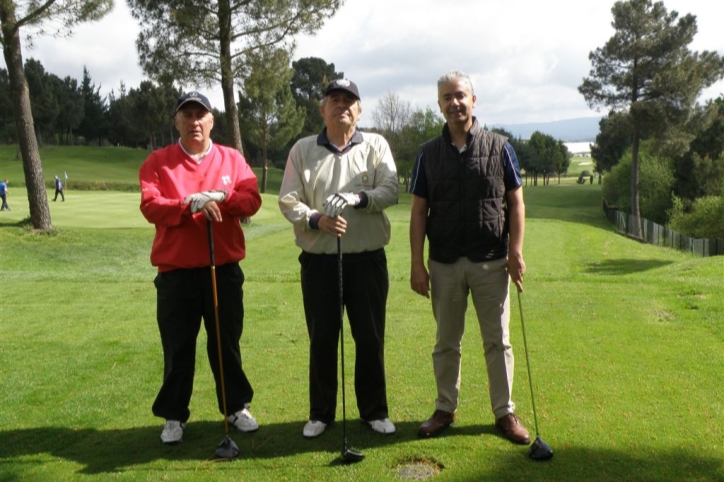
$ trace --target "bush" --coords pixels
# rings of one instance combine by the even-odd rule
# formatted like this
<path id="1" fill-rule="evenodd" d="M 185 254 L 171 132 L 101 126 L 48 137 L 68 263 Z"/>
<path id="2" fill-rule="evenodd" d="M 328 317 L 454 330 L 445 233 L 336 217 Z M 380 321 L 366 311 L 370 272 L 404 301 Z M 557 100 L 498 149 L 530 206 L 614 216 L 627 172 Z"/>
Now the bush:
<path id="1" fill-rule="evenodd" d="M 670 216 L 670 228 L 689 237 L 711 239 L 717 238 L 724 239 L 724 225 L 721 221 L 724 217 L 724 197 L 720 196 L 706 196 L 695 199 L 689 212 L 685 212 L 684 202 L 679 198 L 674 198 Z"/>
<path id="2" fill-rule="evenodd" d="M 648 142 L 642 142 L 639 154 L 639 194 L 640 216 L 662 225 L 668 222 L 668 214 L 672 207 L 672 193 L 674 184 L 673 161 L 669 158 L 653 155 L 650 150 L 652 145 Z M 630 187 L 632 156 L 629 148 L 618 164 L 612 168 L 609 175 L 604 179 L 603 188 L 603 195 L 607 202 L 618 207 L 621 211 L 631 213 L 631 198 Z"/>

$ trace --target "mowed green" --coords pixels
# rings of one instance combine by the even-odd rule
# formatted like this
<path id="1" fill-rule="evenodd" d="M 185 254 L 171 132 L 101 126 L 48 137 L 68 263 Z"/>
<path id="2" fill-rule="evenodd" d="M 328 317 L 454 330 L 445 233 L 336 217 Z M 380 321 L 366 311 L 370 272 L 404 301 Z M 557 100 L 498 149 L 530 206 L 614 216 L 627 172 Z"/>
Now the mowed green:
<path id="1" fill-rule="evenodd" d="M 252 409 L 262 428 L 255 434 L 230 433 L 242 452 L 239 459 L 224 463 L 213 461 L 215 447 L 225 437 L 205 352 L 206 335 L 200 333 L 191 420 L 182 444 L 168 448 L 158 441 L 162 423 L 149 411 L 162 378 L 161 348 L 155 321 L 154 269 L 148 259 L 154 230 L 139 213 L 139 194 L 67 190 L 65 203 L 50 203 L 54 232 L 40 235 L 17 223 L 29 216 L 23 188 L 11 189 L 11 211 L 0 214 L 0 481 L 147 481 L 400 480 L 409 465 L 426 465 L 439 471 L 432 481 L 724 481 L 724 335 L 720 281 L 724 257 L 705 258 L 637 243 L 614 233 L 602 213 L 599 184 L 577 185 L 573 176 L 546 186 L 526 187 L 527 227 L 525 258 L 528 268 L 522 297 L 541 436 L 555 451 L 552 461 L 542 463 L 527 459 L 527 448 L 510 444 L 494 432 L 479 332 L 471 306 L 464 343 L 461 396 L 457 424 L 439 439 L 419 440 L 416 428 L 434 409 L 435 388 L 430 355 L 436 333 L 429 302 L 409 289 L 409 249 L 407 239 L 410 196 L 401 193 L 399 205 L 389 210 L 393 231 L 388 253 L 391 284 L 386 335 L 386 360 L 390 414 L 399 432 L 381 437 L 359 421 L 354 394 L 354 345 L 346 327 L 347 435 L 350 446 L 367 455 L 362 463 L 346 466 L 336 463 L 342 446 L 341 398 L 337 421 L 320 439 L 304 440 L 300 434 L 308 411 L 307 369 L 308 343 L 300 294 L 298 255 L 290 226 L 279 213 L 274 192 L 265 193 L 262 210 L 246 228 L 248 258 L 241 263 L 246 275 L 243 362 L 256 391 Z M 516 357 L 514 397 L 519 414 L 533 434 L 534 428 L 517 297 L 513 294 L 511 331 Z M 103 159 L 87 177 L 69 155 L 69 176 L 105 181 Z M 127 162 L 113 180 L 135 183 L 137 162 Z M 278 186 L 280 171 L 271 171 L 271 185 Z M 0 178 L 10 161 L 0 160 Z"/>

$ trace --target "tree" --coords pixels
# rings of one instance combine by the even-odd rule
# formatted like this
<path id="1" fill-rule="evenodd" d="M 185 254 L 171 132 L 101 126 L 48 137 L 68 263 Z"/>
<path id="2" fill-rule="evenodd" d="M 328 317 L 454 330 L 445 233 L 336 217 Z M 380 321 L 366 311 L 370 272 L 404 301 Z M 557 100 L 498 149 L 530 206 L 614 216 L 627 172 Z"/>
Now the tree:
<path id="1" fill-rule="evenodd" d="M 412 113 L 412 109 L 409 101 L 402 100 L 398 94 L 394 92 L 387 92 L 378 102 L 372 114 L 372 119 L 374 127 L 387 135 L 400 133 L 404 126 L 408 125 Z"/>
<path id="2" fill-rule="evenodd" d="M 294 74 L 291 80 L 292 94 L 297 105 L 303 108 L 306 113 L 303 127 L 295 140 L 299 138 L 318 134 L 324 127 L 324 121 L 319 108 L 326 85 L 333 80 L 344 78 L 344 72 L 335 72 L 335 65 L 326 63 L 322 58 L 308 57 L 292 62 Z"/>
<path id="3" fill-rule="evenodd" d="M 418 109 L 413 111 L 410 116 L 407 124 L 403 126 L 400 134 L 396 140 L 391 144 L 398 173 L 404 175 L 405 191 L 409 189 L 409 177 L 413 168 L 415 160 L 424 142 L 441 134 L 445 121 L 434 111 L 429 107 L 424 110 Z"/>
<path id="4" fill-rule="evenodd" d="M 99 147 L 102 143 L 102 139 L 109 133 L 108 110 L 105 98 L 100 95 L 100 86 L 96 87 L 92 82 L 88 71 L 84 66 L 83 73 L 83 78 L 81 86 L 81 92 L 84 102 L 84 115 L 78 130 L 79 134 L 83 135 L 88 143 L 92 140 L 97 141 Z"/>
<path id="5" fill-rule="evenodd" d="M 242 152 L 241 134 L 235 95 L 235 81 L 242 79 L 248 56 L 256 49 L 276 45 L 287 47 L 291 51 L 294 45 L 293 36 L 299 33 L 313 34 L 339 9 L 344 0 L 281 0 L 277 1 L 253 0 L 233 2 L 229 0 L 129 0 L 132 14 L 141 23 L 141 31 L 136 42 L 142 68 L 147 75 L 155 80 L 172 79 L 183 85 L 209 85 L 220 82 L 223 94 L 226 119 L 234 147 Z"/>
<path id="6" fill-rule="evenodd" d="M 420 111 L 416 120 L 418 126 L 408 129 L 413 112 L 409 101 L 403 101 L 396 92 L 387 92 L 378 102 L 372 114 L 373 129 L 383 135 L 389 143 L 391 152 L 396 162 L 398 174 L 404 174 L 406 185 L 408 170 L 404 167 L 411 166 L 415 155 L 423 139 L 419 139 L 416 132 L 419 128 L 423 128 L 426 121 L 425 114 Z"/>
<path id="7" fill-rule="evenodd" d="M 74 130 L 79 127 L 84 115 L 84 101 L 77 80 L 67 76 L 63 80 L 56 84 L 56 98 L 59 109 L 59 113 L 56 119 L 56 127 L 60 143 L 71 144 L 74 139 Z"/>
<path id="8" fill-rule="evenodd" d="M 703 108 L 697 121 L 698 126 L 695 139 L 691 142 L 689 151 L 675 159 L 676 195 L 681 198 L 684 208 L 688 209 L 697 198 L 707 196 L 717 196 L 723 193 L 722 188 L 724 184 L 724 123 L 724 95 L 720 97 Z"/>
<path id="9" fill-rule="evenodd" d="M 507 138 L 509 143 L 515 152 L 519 166 L 526 179 L 526 186 L 528 181 L 528 174 L 533 172 L 534 159 L 535 155 L 534 151 L 527 141 L 522 140 L 520 137 L 514 138 L 513 134 L 502 128 L 496 127 L 491 130 L 492 132 L 497 133 Z"/>
<path id="10" fill-rule="evenodd" d="M 674 179 L 673 172 L 672 159 L 655 154 L 656 147 L 653 140 L 648 140 L 641 143 L 640 152 L 640 176 L 642 181 L 640 190 L 641 210 L 641 216 L 659 224 L 667 224 L 668 214 L 672 207 Z M 629 195 L 632 157 L 633 148 L 629 148 L 617 165 L 612 168 L 608 176 L 604 179 L 602 192 L 607 202 L 616 206 L 624 212 L 630 210 L 631 199 Z"/>
<path id="11" fill-rule="evenodd" d="M 529 166 L 534 176 L 533 185 L 537 185 L 538 175 L 543 174 L 543 185 L 548 184 L 549 176 L 553 173 L 557 172 L 556 153 L 558 149 L 556 140 L 552 136 L 536 131 L 531 134 L 528 144 L 531 157 L 529 161 Z"/>
<path id="12" fill-rule="evenodd" d="M 8 72 L 11 95 L 24 171 L 25 182 L 28 193 L 31 225 L 38 230 L 51 230 L 52 226 L 37 142 L 35 136 L 28 86 L 24 73 L 20 37 L 21 28 L 35 27 L 39 35 L 45 33 L 44 26 L 49 25 L 58 26 L 54 33 L 58 36 L 69 35 L 71 28 L 79 23 L 99 19 L 112 9 L 112 0 L 47 0 L 43 3 L 0 0 L 0 27 L 3 33 L 0 40 Z"/>
<path id="13" fill-rule="evenodd" d="M 137 128 L 143 132 L 146 143 L 150 150 L 157 148 L 160 144 L 157 140 L 172 123 L 170 114 L 173 110 L 172 105 L 170 106 L 162 88 L 156 86 L 153 82 L 147 80 L 141 82 L 138 89 L 132 89 L 129 94 L 132 116 Z"/>
<path id="14" fill-rule="evenodd" d="M 25 61 L 24 71 L 28 86 L 37 141 L 41 145 L 45 142 L 44 138 L 49 135 L 53 134 L 55 122 L 59 112 L 59 108 L 53 87 L 56 80 L 59 81 L 56 76 L 46 73 L 44 68 L 40 62 L 32 58 Z"/>
<path id="15" fill-rule="evenodd" d="M 265 48 L 249 54 L 251 71 L 244 81 L 244 96 L 240 96 L 242 105 L 242 124 L 250 139 L 261 148 L 263 161 L 261 192 L 266 192 L 268 165 L 268 148 L 280 148 L 301 130 L 304 123 L 305 110 L 297 106 L 292 95 L 290 81 L 295 72 L 289 66 L 289 55 L 285 49 Z"/>
<path id="16" fill-rule="evenodd" d="M 561 175 L 566 174 L 570 165 L 572 155 L 569 151 L 567 147 L 562 140 L 557 140 L 554 150 L 554 159 L 555 171 L 558 177 L 558 182 L 560 185 L 560 179 Z"/>
<path id="17" fill-rule="evenodd" d="M 662 2 L 653 3 L 649 0 L 617 1 L 612 8 L 614 34 L 605 44 L 589 54 L 592 67 L 589 75 L 578 88 L 591 108 L 607 107 L 630 114 L 632 141 L 632 157 L 630 181 L 631 213 L 635 218 L 640 218 L 639 193 L 639 141 L 648 137 L 677 134 L 703 89 L 711 85 L 724 76 L 724 59 L 715 52 L 691 52 L 688 47 L 697 31 L 695 16 L 688 14 L 679 19 L 677 11 L 667 12 Z"/>
<path id="18" fill-rule="evenodd" d="M 114 145 L 120 145 L 130 147 L 138 147 L 144 145 L 143 132 L 140 131 L 133 117 L 133 109 L 132 100 L 126 90 L 125 84 L 121 82 L 117 94 L 112 90 L 109 94 L 109 99 L 108 116 L 110 124 L 109 135 L 109 142 Z"/>
<path id="19" fill-rule="evenodd" d="M 591 157 L 593 158 L 596 172 L 600 174 L 610 171 L 621 159 L 624 153 L 631 145 L 631 133 L 630 118 L 626 112 L 621 112 L 611 111 L 608 116 L 603 116 L 599 122 L 599 132 L 596 137 L 595 143 L 591 148 Z"/>
<path id="20" fill-rule="evenodd" d="M 14 120 L 13 104 L 11 99 L 8 72 L 4 69 L 0 69 L 0 141 L 4 143 L 16 143 L 16 132 Z"/>

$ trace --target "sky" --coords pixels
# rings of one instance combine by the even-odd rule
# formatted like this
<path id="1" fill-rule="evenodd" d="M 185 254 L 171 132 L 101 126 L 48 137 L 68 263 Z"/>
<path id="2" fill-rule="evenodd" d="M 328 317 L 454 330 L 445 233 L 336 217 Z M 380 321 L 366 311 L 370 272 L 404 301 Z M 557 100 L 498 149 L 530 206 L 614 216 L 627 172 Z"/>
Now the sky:
<path id="1" fill-rule="evenodd" d="M 365 126 L 380 99 L 388 93 L 396 94 L 414 109 L 437 108 L 436 80 L 449 70 L 461 70 L 470 76 L 478 99 L 474 113 L 487 125 L 543 122 L 606 115 L 589 108 L 577 89 L 590 70 L 589 53 L 604 44 L 613 34 L 611 8 L 614 2 L 608 0 L 372 0 L 347 0 L 314 36 L 298 36 L 293 58 L 320 57 L 359 86 L 363 110 L 360 124 Z M 138 86 L 145 77 L 139 66 L 135 44 L 139 28 L 123 0 L 116 0 L 114 10 L 101 21 L 77 27 L 72 37 L 65 39 L 38 37 L 32 48 L 24 44 L 23 59 L 34 58 L 42 63 L 46 71 L 62 78 L 68 75 L 81 81 L 84 65 L 103 95 L 119 90 L 122 81 L 127 89 Z M 663 0 L 667 10 L 696 15 L 698 32 L 689 48 L 695 51 L 712 50 L 724 55 L 724 37 L 721 33 L 721 23 L 724 18 L 724 2 L 717 0 Z M 220 88 L 199 87 L 217 108 L 223 110 L 223 99 Z M 724 94 L 724 80 L 703 91 L 702 101 Z"/>

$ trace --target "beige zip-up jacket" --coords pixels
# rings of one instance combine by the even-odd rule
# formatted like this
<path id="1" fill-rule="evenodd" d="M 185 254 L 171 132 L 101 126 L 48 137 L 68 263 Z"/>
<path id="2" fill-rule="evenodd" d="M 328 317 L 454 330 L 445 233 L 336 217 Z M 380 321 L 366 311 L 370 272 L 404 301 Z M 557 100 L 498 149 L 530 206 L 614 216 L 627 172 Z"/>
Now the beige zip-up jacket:
<path id="1" fill-rule="evenodd" d="M 364 192 L 368 199 L 368 204 L 365 208 L 357 209 L 350 207 L 345 208 L 341 215 L 347 222 L 347 229 L 344 236 L 343 249 L 344 253 L 356 253 L 383 248 L 390 240 L 390 222 L 382 210 L 398 203 L 398 179 L 395 164 L 387 142 L 381 135 L 358 131 L 362 136 L 362 142 L 355 145 L 345 154 L 335 154 L 322 145 L 318 145 L 316 135 L 301 139 L 292 147 L 287 161 L 278 199 L 281 212 L 293 224 L 296 244 L 304 251 L 315 254 L 337 254 L 336 238 L 319 230 L 310 228 L 310 219 L 317 212 L 324 213 L 323 204 L 327 197 L 338 192 Z"/>

